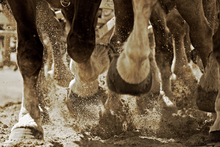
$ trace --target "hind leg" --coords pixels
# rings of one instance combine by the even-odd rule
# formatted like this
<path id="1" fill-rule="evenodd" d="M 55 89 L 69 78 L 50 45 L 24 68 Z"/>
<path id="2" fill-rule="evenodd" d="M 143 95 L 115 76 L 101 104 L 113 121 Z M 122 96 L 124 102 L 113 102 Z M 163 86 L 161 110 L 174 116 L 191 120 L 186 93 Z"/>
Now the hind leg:
<path id="1" fill-rule="evenodd" d="M 192 0 L 194 1 L 186 0 L 176 0 L 176 2 L 177 8 L 181 15 L 186 21 L 189 25 L 190 29 L 190 33 L 191 41 L 196 50 L 198 50 L 204 66 L 205 68 L 208 62 L 208 56 L 209 54 L 212 50 L 212 29 L 209 27 L 207 19 L 205 18 L 201 0 Z"/>
<path id="2" fill-rule="evenodd" d="M 36 83 L 38 76 L 40 70 L 42 65 L 43 47 L 41 42 L 37 33 L 36 24 L 36 0 L 27 0 L 20 3 L 14 0 L 7 0 L 11 8 L 15 18 L 17 22 L 18 42 L 17 56 L 18 64 L 21 73 L 23 78 L 23 86 L 22 103 L 20 112 L 19 117 L 19 122 L 13 126 L 9 139 L 9 140 L 34 139 L 43 139 L 43 130 L 41 124 L 41 118 L 38 99 L 36 87 Z"/>
<path id="3" fill-rule="evenodd" d="M 188 62 L 184 47 L 184 38 L 186 34 L 187 26 L 186 22 L 184 20 L 180 15 L 178 11 L 175 9 L 173 9 L 167 16 L 167 25 L 173 36 L 175 45 L 175 54 L 176 60 L 174 69 L 174 73 L 177 75 L 180 75 L 182 71 L 182 68 L 186 67 L 188 63 Z"/>
<path id="4" fill-rule="evenodd" d="M 218 86 L 217 84 L 218 89 L 218 93 L 214 104 L 215 106 L 215 111 L 217 115 L 217 117 L 213 125 L 210 129 L 209 140 L 209 142 L 220 142 L 220 137 L 219 139 L 220 135 L 220 92 L 219 94 L 220 88 L 220 82 L 219 78 L 220 68 L 219 69 L 220 61 L 220 40 L 219 42 L 220 38 L 220 24 L 218 28 L 218 29 L 214 36 L 213 37 L 213 42 L 214 46 L 213 49 L 213 54 L 215 55 L 213 55 L 216 59 L 218 64 L 217 68 L 218 72 L 216 77 L 219 79 L 215 79 L 218 81 Z"/>
<path id="5" fill-rule="evenodd" d="M 51 77 L 55 79 L 58 85 L 65 87 L 68 87 L 71 80 L 74 78 L 72 74 L 69 69 L 70 68 L 67 68 L 62 59 L 61 50 L 61 38 L 62 30 L 61 25 L 55 17 L 55 16 L 54 12 L 50 9 L 46 1 L 40 0 L 39 2 L 38 0 L 37 11 L 37 23 L 38 29 L 41 34 L 42 38 L 42 40 L 49 39 L 48 42 L 49 43 L 44 44 L 49 52 L 52 52 L 51 57 L 52 55 L 54 65 L 52 69 L 52 73 L 50 70 Z"/>
<path id="6" fill-rule="evenodd" d="M 195 99 L 193 99 L 195 96 L 195 92 L 197 87 L 197 83 L 192 71 L 189 65 L 188 66 L 188 61 L 186 53 L 190 53 L 190 44 L 186 41 L 188 30 L 188 25 L 176 9 L 173 9 L 167 16 L 167 25 L 172 34 L 174 41 L 175 48 L 174 52 L 175 58 L 174 67 L 174 71 L 173 71 L 176 76 L 176 77 L 173 81 L 173 90 L 177 92 L 180 87 L 183 87 L 181 92 L 180 93 L 184 93 L 184 95 L 182 94 L 180 95 L 182 96 L 176 95 L 177 107 L 181 109 L 190 107 L 191 108 L 196 106 L 195 103 Z M 183 47 L 187 47 L 188 45 L 188 49 Z"/>
<path id="7" fill-rule="evenodd" d="M 161 7 L 159 3 L 158 2 L 154 9 L 151 16 L 151 20 L 154 31 L 156 45 L 155 52 L 155 56 L 157 63 L 157 65 L 159 69 L 161 74 L 161 78 L 162 82 L 161 81 L 162 87 L 162 91 L 165 93 L 161 93 L 160 100 L 163 104 L 165 109 L 166 108 L 171 108 L 171 110 L 177 109 L 175 107 L 175 98 L 173 94 L 172 93 L 171 86 L 171 82 L 170 78 L 172 74 L 171 69 L 171 67 L 173 59 L 173 46 L 171 34 L 168 29 L 166 23 L 166 17 L 165 13 Z"/>
<path id="8" fill-rule="evenodd" d="M 128 1 L 124 0 L 114 0 L 114 7 L 115 15 L 117 16 L 116 21 L 114 32 L 110 40 L 110 42 L 111 46 L 115 48 L 116 50 L 122 48 L 123 43 L 127 40 L 133 29 L 134 21 L 134 13 L 132 9 L 133 9 L 131 0 Z M 124 5 L 123 6 L 123 7 L 120 6 Z"/>
<path id="9" fill-rule="evenodd" d="M 209 56 L 212 50 L 213 46 L 212 36 L 213 32 L 209 25 L 204 13 L 201 0 L 195 0 L 191 1 L 187 0 L 178 0 L 180 1 L 176 1 L 178 11 L 180 12 L 181 16 L 185 19 L 188 24 L 190 28 L 190 35 L 192 44 L 198 52 L 203 64 L 205 71 L 203 75 L 200 79 L 200 81 L 198 89 L 197 106 L 198 106 L 200 110 L 209 111 L 213 112 L 214 111 L 214 107 L 213 100 L 215 100 L 216 94 L 216 90 L 218 89 L 216 77 L 216 73 L 218 73 L 218 69 L 214 67 L 216 67 L 215 60 L 212 55 Z M 190 14 L 195 14 L 193 15 L 188 15 Z"/>

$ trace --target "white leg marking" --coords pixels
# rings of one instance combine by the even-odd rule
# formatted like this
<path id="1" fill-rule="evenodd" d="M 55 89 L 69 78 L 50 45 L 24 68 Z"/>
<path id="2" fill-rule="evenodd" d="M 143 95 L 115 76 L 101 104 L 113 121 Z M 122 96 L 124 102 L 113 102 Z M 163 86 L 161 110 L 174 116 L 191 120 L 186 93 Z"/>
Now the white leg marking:
<path id="1" fill-rule="evenodd" d="M 41 124 L 41 115 L 39 107 L 39 103 L 38 101 L 36 87 L 35 85 L 37 77 L 33 77 L 33 76 L 31 77 L 25 77 L 23 92 L 21 109 L 19 115 L 19 121 L 17 124 L 16 123 L 12 129 L 24 127 L 30 127 L 40 131 L 43 132 L 43 130 Z"/>

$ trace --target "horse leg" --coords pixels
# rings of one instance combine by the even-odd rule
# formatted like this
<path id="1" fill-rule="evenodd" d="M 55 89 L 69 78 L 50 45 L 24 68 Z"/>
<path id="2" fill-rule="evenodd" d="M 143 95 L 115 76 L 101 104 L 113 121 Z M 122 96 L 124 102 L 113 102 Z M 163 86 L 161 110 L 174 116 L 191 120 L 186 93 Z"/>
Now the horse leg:
<path id="1" fill-rule="evenodd" d="M 124 96 L 120 94 L 126 94 L 139 95 L 142 93 L 150 92 L 149 91 L 151 87 L 151 82 L 150 63 L 149 58 L 150 50 L 148 38 L 148 21 L 150 16 L 151 10 L 155 2 L 151 1 L 136 1 L 128 0 L 130 1 L 122 0 L 115 0 L 114 2 L 116 18 L 116 24 L 115 28 L 114 33 L 110 41 L 110 44 L 115 50 L 107 76 L 107 84 L 110 91 L 109 92 L 108 98 L 105 104 L 105 110 L 103 111 L 99 122 L 101 126 L 106 131 L 103 131 L 102 136 L 108 137 L 117 134 L 119 134 L 123 131 L 131 129 L 133 125 L 130 123 L 128 116 L 125 111 L 121 111 L 125 108 L 121 99 Z M 123 123 L 127 123 L 127 128 L 123 128 Z M 140 79 L 137 77 L 143 73 L 144 75 Z M 137 70 L 135 67 L 135 63 L 138 68 Z M 137 60 L 139 60 L 139 55 L 141 61 Z M 124 79 L 123 74 L 126 78 Z M 137 73 L 140 71 L 142 73 Z M 145 71 L 147 72 L 145 75 Z M 122 71 L 122 73 L 119 72 Z M 128 74 L 128 76 L 125 75 Z"/>
<path id="2" fill-rule="evenodd" d="M 23 86 L 22 103 L 20 112 L 19 117 L 19 122 L 13 126 L 9 139 L 10 140 L 33 139 L 43 139 L 43 129 L 41 125 L 41 118 L 38 99 L 37 95 L 36 84 L 37 78 L 42 65 L 43 47 L 41 42 L 37 33 L 36 22 L 36 0 L 26 0 L 19 3 L 15 0 L 7 0 L 11 8 L 15 18 L 17 22 L 18 42 L 17 56 L 18 64 L 21 73 L 23 78 Z"/>
<path id="3" fill-rule="evenodd" d="M 175 3 L 176 1 L 177 8 L 182 17 L 185 19 L 188 24 L 190 28 L 190 33 L 191 41 L 196 50 L 198 50 L 204 66 L 205 68 L 208 62 L 208 56 L 209 54 L 212 50 L 212 31 L 208 24 L 208 22 L 204 15 L 204 13 L 202 5 L 202 0 L 192 0 L 194 1 L 186 0 L 176 0 Z"/>
<path id="4" fill-rule="evenodd" d="M 205 16 L 207 19 L 209 23 L 209 25 L 212 29 L 212 30 L 213 35 L 216 30 L 217 30 L 218 26 L 216 23 L 217 16 L 216 13 L 217 15 L 216 10 L 216 0 L 204 0 L 202 1 L 203 3 L 203 7 Z"/>
<path id="5" fill-rule="evenodd" d="M 188 63 L 188 62 L 184 48 L 184 38 L 186 34 L 186 31 L 187 25 L 183 18 L 180 15 L 176 9 L 173 9 L 167 16 L 167 25 L 173 36 L 175 44 L 175 54 L 176 60 L 175 64 L 174 71 L 175 74 L 180 76 L 180 75 L 182 72 L 182 68 L 186 67 Z"/>
<path id="6" fill-rule="evenodd" d="M 44 44 L 47 46 L 48 50 L 51 49 L 52 49 L 53 62 L 54 64 L 51 74 L 52 78 L 54 78 L 57 82 L 57 84 L 64 87 L 68 87 L 69 84 L 72 79 L 74 78 L 70 70 L 66 66 L 63 62 L 61 52 L 61 41 L 60 41 L 62 30 L 61 26 L 57 19 L 55 18 L 54 13 L 49 7 L 46 1 L 40 0 L 42 1 L 38 1 L 37 10 L 37 23 L 38 29 L 41 34 L 45 33 L 49 38 L 49 40 L 51 44 L 51 46 L 47 44 Z M 43 34 L 41 39 L 45 39 L 43 36 Z"/>
<path id="7" fill-rule="evenodd" d="M 132 0 L 126 1 L 128 0 L 114 0 L 114 8 L 116 19 L 115 28 L 112 36 L 110 40 L 110 43 L 112 47 L 116 49 L 116 52 L 119 52 L 119 49 L 123 47 L 122 46 L 126 40 L 127 40 L 133 29 L 134 18 L 134 14 L 132 4 Z M 123 4 L 123 8 L 122 6 Z"/>
<path id="8" fill-rule="evenodd" d="M 146 2 L 146 1 L 141 2 L 137 1 L 133 1 L 134 15 L 134 26 L 133 30 L 124 46 L 123 45 L 124 50 L 119 57 L 115 56 L 112 61 L 108 72 L 107 79 L 108 86 L 110 90 L 120 94 L 125 94 L 138 95 L 149 92 L 151 88 L 152 79 L 151 74 L 149 57 L 150 51 L 148 35 L 148 29 L 147 27 L 149 23 L 149 18 L 153 7 L 156 1 L 150 1 Z"/>
<path id="9" fill-rule="evenodd" d="M 99 135 L 106 138 L 121 133 L 123 129 L 122 124 L 125 121 L 126 117 L 125 119 L 126 114 L 122 111 L 123 107 L 121 100 L 121 95 L 117 93 L 115 93 L 114 87 L 114 83 L 112 83 L 111 79 L 116 77 L 108 73 L 107 78 L 107 84 L 109 89 L 108 93 L 108 97 L 106 101 L 105 102 L 104 107 L 105 109 L 100 113 L 100 117 L 99 122 L 100 126 L 106 130 L 103 132 L 101 131 Z M 110 61 L 112 58 L 114 61 L 116 56 L 119 56 L 120 52 L 122 52 L 122 47 L 125 42 L 131 33 L 133 28 L 134 19 L 134 15 L 132 3 L 132 0 L 114 0 L 114 8 L 116 19 L 115 27 L 114 30 L 113 34 L 110 39 L 110 45 L 113 50 L 109 50 L 110 57 Z M 114 65 L 114 69 L 116 67 L 115 63 Z"/>
<path id="10" fill-rule="evenodd" d="M 217 117 L 213 125 L 210 129 L 209 140 L 209 142 L 220 142 L 220 137 L 219 139 L 220 135 L 220 80 L 218 79 L 215 80 L 218 80 L 218 92 L 215 102 L 215 111 L 217 115 Z M 213 51 L 214 57 L 216 58 L 218 65 L 218 71 L 217 75 L 218 73 L 218 77 L 219 79 L 220 68 L 219 69 L 220 61 L 220 24 L 217 30 L 217 31 L 213 37 L 213 46 L 214 44 Z"/>
<path id="11" fill-rule="evenodd" d="M 199 53 L 199 55 L 202 61 L 205 71 L 203 75 L 200 79 L 200 84 L 199 82 L 198 90 L 197 105 L 200 110 L 209 111 L 213 112 L 214 110 L 214 105 L 213 101 L 215 101 L 216 96 L 216 92 L 218 88 L 216 80 L 216 76 L 218 72 L 218 68 L 215 68 L 217 65 L 214 60 L 212 54 L 209 59 L 209 55 L 212 50 L 213 45 L 212 42 L 212 30 L 209 26 L 207 19 L 205 17 L 203 9 L 202 0 L 192 0 L 194 1 L 186 0 L 177 0 L 176 2 L 177 8 L 181 15 L 186 21 L 188 24 L 190 28 L 190 36 L 192 44 Z M 206 98 L 209 97 L 208 99 Z"/>
<path id="12" fill-rule="evenodd" d="M 175 103 L 175 98 L 173 94 L 172 93 L 171 86 L 171 82 L 170 78 L 172 74 L 171 69 L 171 67 L 173 59 L 173 47 L 171 34 L 168 29 L 166 23 L 166 15 L 158 2 L 152 12 L 151 19 L 150 18 L 154 31 L 156 46 L 155 50 L 156 54 L 155 55 L 157 64 L 161 74 L 161 78 L 162 82 L 161 81 L 162 87 L 162 91 L 165 92 L 160 94 L 159 101 L 163 103 L 164 108 L 171 108 L 171 110 L 176 110 Z"/>
<path id="13" fill-rule="evenodd" d="M 204 14 L 206 18 L 208 21 L 208 23 L 212 30 L 212 34 L 214 34 L 216 31 L 218 27 L 217 20 L 217 11 L 216 4 L 217 4 L 216 0 L 203 0 L 202 2 L 203 4 Z M 197 50 L 196 49 L 194 50 L 189 54 L 191 54 L 191 58 L 193 61 L 193 62 L 197 64 L 202 72 L 204 72 L 204 69 L 201 59 L 199 58 Z M 205 73 L 204 75 L 206 75 Z M 206 71 L 207 73 L 207 70 Z"/>
<path id="14" fill-rule="evenodd" d="M 184 39 L 184 46 L 187 58 L 188 60 L 188 64 L 191 60 L 191 42 L 189 34 L 189 27 L 187 23 L 185 28 L 186 30 L 185 31 L 186 33 Z"/>
<path id="15" fill-rule="evenodd" d="M 111 37 L 110 42 L 110 46 L 114 49 L 115 53 L 114 52 L 113 57 L 114 57 L 114 54 L 118 55 L 119 55 L 122 50 L 122 46 L 129 36 L 132 31 L 133 28 L 134 16 L 132 4 L 132 0 L 114 0 L 114 8 L 116 19 L 116 21 L 114 31 L 112 36 Z M 119 96 L 113 96 L 115 98 L 111 98 L 112 96 L 109 96 L 108 100 L 106 102 L 105 106 L 106 110 L 111 110 L 113 111 L 119 109 L 118 107 L 116 109 L 116 106 L 119 106 L 116 102 L 120 103 L 120 98 Z M 109 89 L 111 90 L 114 85 L 111 85 L 111 83 L 107 82 Z M 111 78 L 108 74 L 107 78 Z M 110 93 L 114 93 L 114 91 L 113 91 Z M 119 100 L 115 100 L 118 98 Z M 110 79 L 106 80 L 109 81 L 109 80 Z M 116 95 L 115 93 L 114 95 Z M 111 53 L 110 54 L 111 56 Z M 112 102 L 113 101 L 115 102 Z"/>
<path id="16" fill-rule="evenodd" d="M 174 53 L 175 57 L 174 68 L 174 73 L 176 76 L 175 81 L 173 85 L 174 89 L 176 89 L 176 85 L 186 87 L 185 90 L 183 87 L 183 90 L 190 91 L 190 93 L 186 95 L 176 96 L 177 106 L 181 109 L 187 107 L 195 107 L 195 99 L 192 99 L 192 97 L 196 97 L 194 95 L 197 87 L 197 83 L 194 75 L 188 63 L 189 60 L 187 58 L 186 52 L 190 53 L 190 47 L 189 45 L 190 39 L 188 43 L 186 40 L 188 31 L 188 25 L 176 9 L 173 9 L 167 16 L 167 25 L 172 34 L 174 40 L 175 48 Z M 189 48 L 184 48 L 184 46 L 188 46 Z"/>
<path id="17" fill-rule="evenodd" d="M 105 71 L 106 71 L 109 65 L 108 51 L 105 47 L 99 46 L 95 44 L 95 34 L 96 16 L 101 0 L 94 0 L 90 1 L 84 0 L 78 0 L 69 6 L 75 11 L 71 12 L 67 9 L 63 9 L 64 15 L 67 19 L 71 26 L 71 28 L 67 38 L 67 49 L 68 53 L 72 59 L 70 65 L 71 70 L 74 74 L 75 78 L 71 81 L 69 86 L 70 90 L 69 94 L 67 98 L 67 105 L 71 113 L 75 116 L 74 112 L 77 112 L 77 107 L 72 102 L 78 99 L 83 100 L 84 98 L 88 99 L 93 97 L 98 91 L 99 84 L 98 81 L 98 76 Z M 69 14 L 72 13 L 73 15 Z"/>

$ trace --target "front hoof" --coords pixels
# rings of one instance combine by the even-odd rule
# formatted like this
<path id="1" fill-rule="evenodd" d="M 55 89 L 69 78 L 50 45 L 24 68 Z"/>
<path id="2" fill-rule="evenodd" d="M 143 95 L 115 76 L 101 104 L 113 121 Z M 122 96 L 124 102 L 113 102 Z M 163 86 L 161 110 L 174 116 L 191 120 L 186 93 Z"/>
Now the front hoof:
<path id="1" fill-rule="evenodd" d="M 23 128 L 17 128 L 13 129 L 9 137 L 9 141 L 11 142 L 16 141 L 20 141 L 29 139 L 33 139 L 42 140 L 43 138 L 43 132 L 40 131 L 30 127 L 25 127 Z"/>
<path id="2" fill-rule="evenodd" d="M 99 86 L 98 90 L 99 91 L 92 96 L 86 97 L 81 97 L 73 92 L 72 90 L 69 90 L 69 94 L 67 96 L 66 102 L 68 110 L 69 110 L 73 118 L 78 119 L 79 119 L 79 116 L 81 120 L 82 119 L 93 120 L 98 119 L 99 116 L 98 115 L 101 108 L 105 102 L 107 98 L 107 96 L 104 90 L 100 87 Z"/>
<path id="3" fill-rule="evenodd" d="M 198 109 L 203 111 L 210 112 L 215 112 L 215 101 L 218 94 L 218 92 L 217 91 L 213 91 L 207 92 L 200 86 L 198 86 L 198 95 L 196 101 L 196 103 L 198 107 Z"/>
<path id="4" fill-rule="evenodd" d="M 107 83 L 108 87 L 110 90 L 119 94 L 127 94 L 139 96 L 141 94 L 148 93 L 150 91 L 152 84 L 152 75 L 151 71 L 145 80 L 138 84 L 130 84 L 123 80 L 119 74 L 117 69 L 116 68 L 117 60 L 119 56 L 115 56 L 112 60 L 111 64 L 108 71 L 107 78 Z"/>

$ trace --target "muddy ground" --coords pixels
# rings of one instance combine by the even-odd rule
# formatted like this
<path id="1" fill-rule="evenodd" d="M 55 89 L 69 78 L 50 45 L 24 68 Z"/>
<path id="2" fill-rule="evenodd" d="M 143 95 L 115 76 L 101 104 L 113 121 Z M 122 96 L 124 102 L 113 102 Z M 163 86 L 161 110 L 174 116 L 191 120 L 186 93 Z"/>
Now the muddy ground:
<path id="1" fill-rule="evenodd" d="M 215 118 L 214 114 L 200 111 L 196 108 L 195 104 L 197 84 L 197 80 L 190 77 L 185 81 L 180 79 L 173 81 L 172 87 L 175 95 L 177 98 L 177 102 L 179 109 L 177 113 L 171 114 L 161 108 L 157 101 L 159 94 L 157 93 L 151 93 L 143 96 L 146 106 L 143 112 L 138 111 L 136 101 L 137 97 L 127 96 L 129 95 L 122 96 L 122 102 L 127 121 L 122 124 L 124 132 L 117 132 L 117 127 L 110 123 L 114 123 L 114 119 L 99 122 L 101 109 L 103 112 L 103 105 L 99 99 L 104 99 L 108 96 L 108 92 L 106 89 L 105 74 L 100 77 L 100 84 L 101 88 L 95 98 L 84 104 L 78 102 L 73 106 L 81 111 L 77 111 L 78 117 L 74 117 L 70 114 L 65 102 L 67 93 L 67 89 L 56 85 L 52 79 L 48 80 L 46 85 L 44 88 L 45 110 L 47 110 L 49 115 L 42 115 L 44 119 L 43 123 L 44 133 L 44 141 L 30 141 L 15 143 L 14 146 L 37 146 L 72 147 L 76 146 L 97 147 L 103 147 L 124 146 L 128 147 L 132 146 L 149 147 L 165 147 L 200 146 L 207 146 L 206 144 L 209 128 L 213 123 Z M 0 145 L 4 145 L 3 143 L 9 138 L 10 130 L 17 121 L 21 103 L 22 79 L 19 71 L 14 72 L 12 68 L 5 67 L 4 69 L 0 71 Z M 113 128 L 108 128 L 106 124 L 111 124 Z M 12 54 L 12 59 L 15 60 L 15 53 Z M 115 131 L 118 135 L 113 135 Z M 132 127 L 128 126 L 132 123 Z"/>

